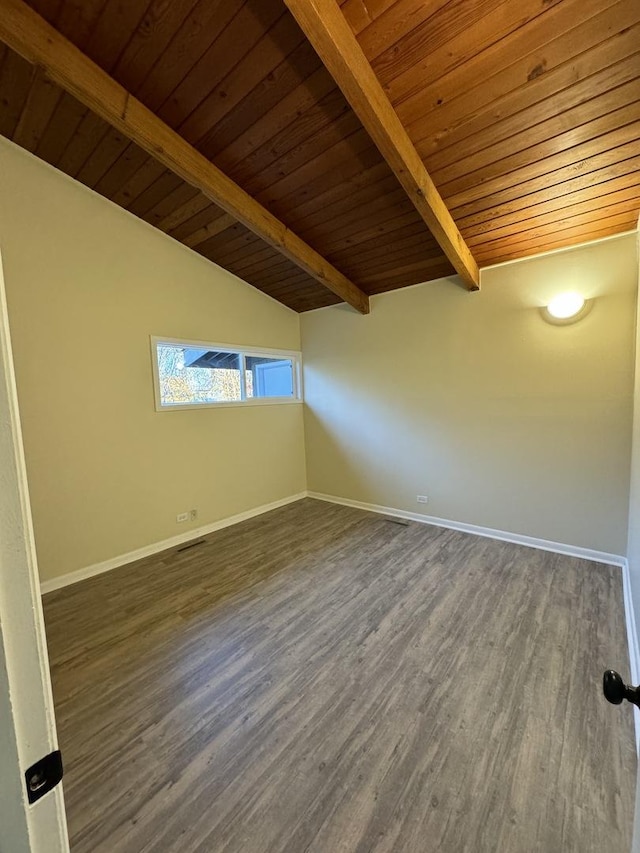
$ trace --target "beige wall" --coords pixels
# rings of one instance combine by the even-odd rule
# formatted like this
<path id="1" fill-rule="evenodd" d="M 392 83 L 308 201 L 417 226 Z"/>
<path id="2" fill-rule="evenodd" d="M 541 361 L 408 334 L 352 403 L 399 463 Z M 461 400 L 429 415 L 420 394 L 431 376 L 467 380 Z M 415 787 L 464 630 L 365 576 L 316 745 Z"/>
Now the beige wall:
<path id="1" fill-rule="evenodd" d="M 277 348 L 299 349 L 299 316 L 10 144 L 0 139 L 0 236 L 41 577 L 48 579 L 187 531 L 188 525 L 175 523 L 176 513 L 197 507 L 201 525 L 301 492 L 306 487 L 301 405 L 287 405 L 155 413 L 149 341 L 150 334 Z"/>
<path id="2" fill-rule="evenodd" d="M 310 490 L 482 526 L 620 554 L 626 551 L 633 375 L 633 347 L 637 269 L 634 236 L 625 237 L 484 271 L 481 293 L 468 294 L 449 279 L 374 297 L 370 316 L 362 317 L 342 306 L 310 312 L 302 317 L 308 486 Z M 560 327 L 545 323 L 538 310 L 552 294 L 575 288 L 596 299 L 590 313 L 575 325 Z M 416 494 L 429 495 L 427 508 L 416 504 Z"/>

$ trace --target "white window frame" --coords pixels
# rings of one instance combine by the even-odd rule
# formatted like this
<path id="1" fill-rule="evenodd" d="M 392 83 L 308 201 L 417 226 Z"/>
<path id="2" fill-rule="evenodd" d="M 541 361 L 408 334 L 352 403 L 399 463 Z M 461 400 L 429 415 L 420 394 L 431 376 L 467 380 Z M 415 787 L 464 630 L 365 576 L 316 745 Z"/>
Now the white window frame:
<path id="1" fill-rule="evenodd" d="M 168 337 L 151 335 L 150 340 L 155 406 L 156 412 L 171 412 L 200 409 L 268 405 L 285 405 L 300 404 L 303 400 L 302 377 L 302 359 L 300 351 L 249 347 L 241 345 L 221 344 L 205 341 L 180 339 Z M 158 344 L 213 350 L 219 352 L 236 353 L 240 355 L 241 365 L 240 376 L 241 400 L 231 401 L 162 405 L 157 353 Z M 266 397 L 258 398 L 246 396 L 246 356 L 270 357 L 288 359 L 292 362 L 293 397 Z"/>

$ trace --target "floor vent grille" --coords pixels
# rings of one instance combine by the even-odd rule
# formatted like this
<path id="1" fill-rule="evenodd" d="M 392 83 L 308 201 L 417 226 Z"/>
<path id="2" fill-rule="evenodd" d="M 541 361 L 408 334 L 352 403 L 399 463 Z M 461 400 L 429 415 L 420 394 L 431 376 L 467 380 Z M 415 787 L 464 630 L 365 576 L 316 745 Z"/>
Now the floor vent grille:
<path id="1" fill-rule="evenodd" d="M 202 539 L 195 540 L 187 543 L 177 548 L 177 552 L 182 552 L 205 543 L 206 540 L 202 538 Z"/>

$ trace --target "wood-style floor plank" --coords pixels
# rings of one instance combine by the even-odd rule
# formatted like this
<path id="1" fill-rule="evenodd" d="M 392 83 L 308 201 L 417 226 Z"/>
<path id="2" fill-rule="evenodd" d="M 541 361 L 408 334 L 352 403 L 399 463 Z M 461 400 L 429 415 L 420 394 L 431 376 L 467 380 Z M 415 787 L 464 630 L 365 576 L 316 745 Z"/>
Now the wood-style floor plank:
<path id="1" fill-rule="evenodd" d="M 601 694 L 601 671 L 612 666 L 628 677 L 620 569 L 418 523 L 399 524 L 376 515 L 307 499 L 206 537 L 203 544 L 181 552 L 169 551 L 45 596 L 45 612 L 60 740 L 66 765 L 65 790 L 73 853 L 426 853 L 573 853 L 627 853 L 630 845 L 636 766 L 631 708 L 608 706 Z"/>

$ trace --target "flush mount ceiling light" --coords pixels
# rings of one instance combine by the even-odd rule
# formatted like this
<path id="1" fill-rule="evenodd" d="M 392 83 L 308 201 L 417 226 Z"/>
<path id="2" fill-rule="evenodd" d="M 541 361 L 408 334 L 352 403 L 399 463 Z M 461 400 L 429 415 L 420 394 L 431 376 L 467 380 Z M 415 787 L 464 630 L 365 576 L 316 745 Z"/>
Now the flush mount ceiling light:
<path id="1" fill-rule="evenodd" d="M 587 312 L 590 306 L 590 302 L 586 300 L 578 292 L 565 292 L 554 297 L 543 310 L 543 315 L 547 321 L 556 324 L 561 325 L 573 323 L 582 318 Z"/>

